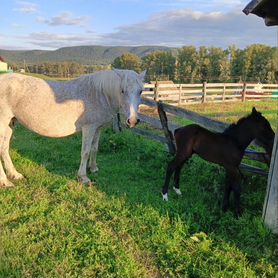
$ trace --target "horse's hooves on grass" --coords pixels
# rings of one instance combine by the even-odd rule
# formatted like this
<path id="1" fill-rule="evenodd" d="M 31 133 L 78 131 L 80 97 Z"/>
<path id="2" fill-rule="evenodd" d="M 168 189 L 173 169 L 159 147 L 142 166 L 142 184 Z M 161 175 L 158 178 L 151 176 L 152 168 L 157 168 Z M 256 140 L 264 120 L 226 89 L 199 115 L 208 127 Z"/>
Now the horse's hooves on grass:
<path id="1" fill-rule="evenodd" d="M 15 180 L 24 180 L 25 178 L 23 175 L 17 172 L 9 175 L 8 176 L 9 178 Z"/>
<path id="2" fill-rule="evenodd" d="M 168 201 L 168 194 L 167 193 L 163 194 L 162 192 L 163 201 L 169 202 Z"/>
<path id="3" fill-rule="evenodd" d="M 10 188 L 14 187 L 14 184 L 8 180 L 7 179 L 5 180 L 0 181 L 0 188 Z"/>
<path id="4" fill-rule="evenodd" d="M 179 188 L 173 187 L 173 188 L 177 195 L 182 195 L 182 194 Z"/>
<path id="5" fill-rule="evenodd" d="M 93 168 L 90 168 L 90 171 L 93 173 L 97 173 L 99 170 L 99 168 L 97 166 Z"/>
<path id="6" fill-rule="evenodd" d="M 90 185 L 88 184 L 92 183 L 90 179 L 86 176 L 78 176 L 78 180 L 81 184 L 86 185 Z"/>

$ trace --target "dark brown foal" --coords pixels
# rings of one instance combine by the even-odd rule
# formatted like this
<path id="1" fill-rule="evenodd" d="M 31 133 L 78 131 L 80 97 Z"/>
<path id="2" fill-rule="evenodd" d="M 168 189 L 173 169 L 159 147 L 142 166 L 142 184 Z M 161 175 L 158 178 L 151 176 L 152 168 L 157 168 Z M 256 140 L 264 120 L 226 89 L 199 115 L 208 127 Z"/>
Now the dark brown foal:
<path id="1" fill-rule="evenodd" d="M 179 183 L 181 169 L 184 164 L 193 154 L 197 154 L 202 158 L 206 160 L 220 165 L 224 167 L 226 171 L 226 183 L 223 202 L 223 210 L 226 211 L 229 206 L 229 195 L 233 191 L 235 199 L 235 212 L 237 216 L 241 214 L 240 200 L 241 188 L 240 184 L 241 178 L 239 170 L 239 166 L 247 146 L 256 138 L 261 143 L 271 157 L 271 153 L 274 137 L 274 133 L 268 121 L 253 107 L 252 112 L 249 116 L 242 118 L 235 124 L 230 125 L 223 133 L 215 133 L 195 124 L 189 125 L 175 130 L 175 138 L 177 147 L 177 151 L 174 159 L 169 163 L 167 168 L 164 186 L 162 190 L 163 200 L 168 201 L 168 189 L 171 176 L 174 172 L 174 189 L 177 194 L 181 195 Z"/>

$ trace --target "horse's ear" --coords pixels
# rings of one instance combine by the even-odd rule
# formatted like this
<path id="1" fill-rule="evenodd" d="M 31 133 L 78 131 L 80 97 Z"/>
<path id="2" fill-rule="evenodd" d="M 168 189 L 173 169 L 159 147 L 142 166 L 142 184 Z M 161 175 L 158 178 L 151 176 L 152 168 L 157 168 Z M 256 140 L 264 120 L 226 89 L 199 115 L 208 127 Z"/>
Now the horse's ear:
<path id="1" fill-rule="evenodd" d="M 113 69 L 113 70 L 121 79 L 122 81 L 124 79 L 125 75 L 123 71 L 124 70 L 117 69 Z"/>
<path id="2" fill-rule="evenodd" d="M 148 70 L 146 70 L 142 71 L 139 75 L 138 73 L 140 79 L 141 79 L 143 82 L 147 71 Z"/>

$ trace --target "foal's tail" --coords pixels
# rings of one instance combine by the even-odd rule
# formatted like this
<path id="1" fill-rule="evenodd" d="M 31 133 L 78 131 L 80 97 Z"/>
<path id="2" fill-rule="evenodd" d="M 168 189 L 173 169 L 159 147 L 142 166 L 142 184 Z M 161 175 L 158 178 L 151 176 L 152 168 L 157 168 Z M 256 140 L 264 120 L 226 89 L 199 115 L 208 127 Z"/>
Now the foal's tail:
<path id="1" fill-rule="evenodd" d="M 183 128 L 181 127 L 174 130 L 174 134 L 175 136 L 177 132 Z"/>

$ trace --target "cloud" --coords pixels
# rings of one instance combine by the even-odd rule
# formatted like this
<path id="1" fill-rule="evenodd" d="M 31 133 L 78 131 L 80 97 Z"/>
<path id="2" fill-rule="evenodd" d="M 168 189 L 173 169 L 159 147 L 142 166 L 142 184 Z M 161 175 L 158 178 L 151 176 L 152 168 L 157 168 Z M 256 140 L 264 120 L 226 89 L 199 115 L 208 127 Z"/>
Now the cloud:
<path id="1" fill-rule="evenodd" d="M 47 19 L 41 16 L 37 17 L 37 21 L 41 23 L 44 23 L 50 26 L 69 25 L 81 26 L 85 24 L 89 19 L 89 18 L 90 17 L 86 16 L 73 17 L 73 15 L 71 12 L 65 11 L 66 12 L 62 12 L 60 15 L 52 17 L 51 19 Z"/>
<path id="2" fill-rule="evenodd" d="M 21 1 L 17 1 L 19 2 L 16 2 L 17 7 L 13 10 L 15 11 L 28 14 L 29 13 L 34 13 L 38 11 L 38 5 L 30 2 Z"/>
<path id="3" fill-rule="evenodd" d="M 276 45 L 276 29 L 265 27 L 262 20 L 254 16 L 246 16 L 241 11 L 224 13 L 220 12 L 215 12 L 207 13 L 182 9 L 173 11 L 159 13 L 155 14 L 145 21 L 132 25 L 120 26 L 115 32 L 104 35 L 104 41 L 107 44 L 130 45 L 156 45 L 181 46 L 185 45 L 206 46 L 213 46 L 226 47 L 229 45 L 234 44 L 241 48 L 247 45 L 258 42 L 272 45 Z"/>
<path id="4" fill-rule="evenodd" d="M 203 12 L 181 9 L 172 11 L 156 13 L 144 21 L 138 23 L 118 27 L 114 32 L 106 33 L 98 33 L 89 27 L 81 33 L 64 33 L 36 32 L 20 38 L 30 45 L 34 45 L 43 48 L 56 48 L 68 46 L 85 45 L 121 45 L 125 46 L 146 45 L 159 45 L 177 47 L 181 47 L 186 45 L 203 46 L 213 46 L 226 48 L 230 45 L 234 44 L 238 47 L 243 48 L 254 43 L 261 43 L 276 46 L 277 28 L 270 27 L 266 27 L 263 20 L 253 15 L 247 16 L 240 11 L 220 12 Z M 65 13 L 53 18 L 44 23 L 46 23 L 53 26 L 57 24 L 82 24 L 82 17 L 74 17 L 69 13 Z M 230 2 L 234 0 L 225 0 Z"/>

